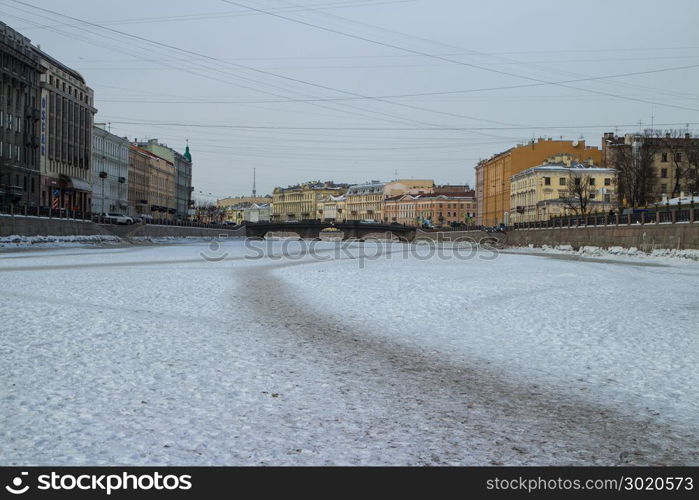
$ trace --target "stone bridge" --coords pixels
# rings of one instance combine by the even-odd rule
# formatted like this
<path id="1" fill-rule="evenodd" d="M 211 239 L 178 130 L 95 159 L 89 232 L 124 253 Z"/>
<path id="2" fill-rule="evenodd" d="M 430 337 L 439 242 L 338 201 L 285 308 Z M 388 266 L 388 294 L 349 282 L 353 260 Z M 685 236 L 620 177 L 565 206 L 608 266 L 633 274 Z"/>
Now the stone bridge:
<path id="1" fill-rule="evenodd" d="M 304 239 L 315 239 L 320 237 L 323 230 L 332 228 L 343 233 L 343 239 L 363 239 L 370 235 L 394 237 L 402 241 L 411 241 L 415 238 L 416 228 L 402 225 L 392 224 L 388 225 L 356 222 L 333 223 L 329 222 L 303 221 L 299 222 L 278 222 L 244 223 L 246 237 L 254 237 L 263 238 L 269 233 L 294 233 Z M 333 235 L 333 231 L 327 231 L 322 234 Z"/>

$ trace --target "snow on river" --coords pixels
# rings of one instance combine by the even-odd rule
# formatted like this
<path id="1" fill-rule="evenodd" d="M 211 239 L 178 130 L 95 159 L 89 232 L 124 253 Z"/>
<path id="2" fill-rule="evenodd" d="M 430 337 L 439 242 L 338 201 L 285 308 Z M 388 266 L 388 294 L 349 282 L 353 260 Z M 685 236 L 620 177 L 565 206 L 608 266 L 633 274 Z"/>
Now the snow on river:
<path id="1" fill-rule="evenodd" d="M 0 253 L 0 465 L 395 464 L 600 464 L 698 464 L 699 364 L 698 284 L 699 263 L 649 259 L 612 262 L 507 254 L 467 260 L 405 255 L 400 244 L 391 246 L 392 253 L 368 260 L 357 260 L 324 242 L 316 257 L 245 259 L 245 255 L 260 255 L 237 240 L 216 248 L 203 243 L 125 248 L 32 251 Z M 274 253 L 294 244 L 273 241 Z"/>

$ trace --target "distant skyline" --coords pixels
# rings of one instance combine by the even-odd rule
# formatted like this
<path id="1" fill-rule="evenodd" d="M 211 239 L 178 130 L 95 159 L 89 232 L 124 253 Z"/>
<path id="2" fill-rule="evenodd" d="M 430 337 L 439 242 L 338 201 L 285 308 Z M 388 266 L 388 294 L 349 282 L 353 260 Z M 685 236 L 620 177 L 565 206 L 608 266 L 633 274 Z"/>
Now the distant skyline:
<path id="1" fill-rule="evenodd" d="M 301 4 L 278 0 L 123 1 L 118 4 L 83 0 L 1 0 L 1 20 L 31 39 L 35 45 L 81 73 L 95 92 L 96 122 L 109 123 L 112 133 L 140 140 L 155 138 L 182 152 L 188 139 L 194 161 L 193 182 L 199 200 L 251 194 L 255 168 L 258 194 L 270 194 L 275 186 L 317 180 L 357 183 L 373 179 L 432 178 L 439 183 L 474 184 L 473 168 L 479 160 L 537 137 L 583 139 L 598 147 L 603 131 L 629 132 L 654 125 L 660 128 L 699 128 L 699 36 L 696 31 L 699 3 L 689 0 L 661 4 L 644 1 L 566 3 L 550 1 L 473 3 L 454 0 L 315 0 Z"/>

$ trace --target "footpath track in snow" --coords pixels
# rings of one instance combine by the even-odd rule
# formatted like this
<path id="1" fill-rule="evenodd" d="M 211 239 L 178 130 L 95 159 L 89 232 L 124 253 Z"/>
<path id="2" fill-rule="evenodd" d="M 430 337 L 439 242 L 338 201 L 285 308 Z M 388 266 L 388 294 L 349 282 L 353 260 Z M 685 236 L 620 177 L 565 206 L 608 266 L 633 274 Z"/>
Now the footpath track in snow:
<path id="1" fill-rule="evenodd" d="M 386 447 L 381 460 L 389 463 L 452 464 L 675 464 L 696 463 L 699 440 L 690 432 L 685 433 L 644 416 L 636 416 L 534 383 L 529 383 L 512 374 L 495 370 L 484 363 L 460 364 L 428 348 L 417 348 L 377 337 L 370 322 L 358 329 L 313 311 L 273 273 L 277 269 L 318 264 L 314 262 L 292 262 L 260 266 L 242 271 L 248 283 L 245 299 L 264 321 L 265 328 L 293 338 L 306 354 L 304 362 L 312 366 L 328 365 L 332 374 L 332 384 L 341 387 L 343 405 L 349 405 L 345 418 L 364 428 L 367 442 Z"/>
<path id="2" fill-rule="evenodd" d="M 212 251 L 205 243 L 115 250 L 61 250 L 0 256 L 0 314 L 8 320 L 0 328 L 0 464 L 100 465 L 313 464 L 524 464 L 531 465 L 698 464 L 696 377 L 697 340 L 689 325 L 694 324 L 696 298 L 683 296 L 698 272 L 697 265 L 656 267 L 568 261 L 521 255 L 501 255 L 496 261 L 374 260 L 361 269 L 352 258 L 321 261 L 306 257 L 249 260 L 242 242 L 227 242 L 217 253 L 228 253 L 222 261 L 208 262 L 200 255 Z M 563 302 L 578 294 L 582 311 L 625 290 L 632 295 L 648 281 L 667 294 L 665 332 L 655 332 L 654 309 L 640 301 L 634 322 L 627 316 L 610 317 L 590 332 L 572 318 L 532 330 L 547 314 L 526 305 L 561 296 Z M 608 275 L 611 289 L 602 284 L 597 298 L 587 296 L 590 287 L 563 294 L 583 276 L 596 281 Z M 633 350 L 638 341 L 625 325 L 648 324 L 647 349 Z M 638 356 L 655 354 L 644 366 Z"/>

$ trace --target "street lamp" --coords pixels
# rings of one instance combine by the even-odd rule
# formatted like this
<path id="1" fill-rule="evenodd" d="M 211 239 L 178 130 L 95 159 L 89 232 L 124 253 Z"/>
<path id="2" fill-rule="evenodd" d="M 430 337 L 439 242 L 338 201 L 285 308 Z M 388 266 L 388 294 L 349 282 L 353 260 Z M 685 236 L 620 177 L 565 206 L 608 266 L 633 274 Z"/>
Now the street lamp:
<path id="1" fill-rule="evenodd" d="M 102 215 L 106 214 L 105 213 L 104 206 L 105 201 L 104 180 L 107 176 L 107 172 L 101 171 L 99 175 L 101 179 L 101 198 L 102 196 L 101 205 L 102 209 L 101 210 Z"/>

